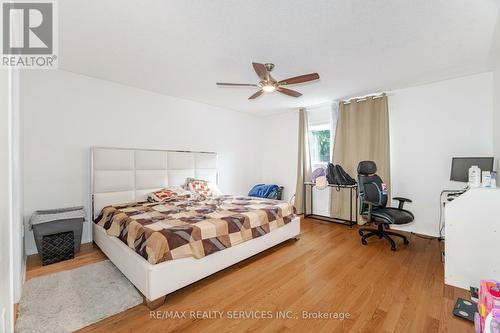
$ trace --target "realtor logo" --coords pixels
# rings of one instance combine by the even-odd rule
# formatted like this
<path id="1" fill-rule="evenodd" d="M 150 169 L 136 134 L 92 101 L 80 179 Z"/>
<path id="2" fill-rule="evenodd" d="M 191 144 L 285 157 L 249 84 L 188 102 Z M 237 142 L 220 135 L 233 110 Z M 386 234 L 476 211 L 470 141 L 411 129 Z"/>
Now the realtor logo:
<path id="1" fill-rule="evenodd" d="M 57 59 L 56 52 L 57 47 L 55 11 L 55 5 L 54 1 L 32 2 L 2 2 L 2 67 L 43 68 L 57 68 Z"/>

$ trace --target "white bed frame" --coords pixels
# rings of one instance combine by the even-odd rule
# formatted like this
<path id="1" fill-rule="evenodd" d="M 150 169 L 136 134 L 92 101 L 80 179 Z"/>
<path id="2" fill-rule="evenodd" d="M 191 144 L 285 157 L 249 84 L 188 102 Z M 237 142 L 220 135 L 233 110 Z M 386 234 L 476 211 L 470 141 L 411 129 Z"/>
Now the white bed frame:
<path id="1" fill-rule="evenodd" d="M 91 153 L 91 174 L 92 218 L 94 219 L 106 205 L 146 200 L 147 193 L 160 189 L 168 185 L 182 185 L 187 177 L 203 178 L 217 183 L 217 153 L 207 152 L 173 151 L 118 148 L 93 147 Z M 93 223 L 93 240 L 106 255 L 135 286 L 144 295 L 147 306 L 154 309 L 162 304 L 166 295 L 289 239 L 297 239 L 300 232 L 300 220 L 297 216 L 288 224 L 260 237 L 199 259 L 191 258 L 176 259 L 153 265 L 131 249 L 117 238 L 108 236 L 103 228 Z"/>

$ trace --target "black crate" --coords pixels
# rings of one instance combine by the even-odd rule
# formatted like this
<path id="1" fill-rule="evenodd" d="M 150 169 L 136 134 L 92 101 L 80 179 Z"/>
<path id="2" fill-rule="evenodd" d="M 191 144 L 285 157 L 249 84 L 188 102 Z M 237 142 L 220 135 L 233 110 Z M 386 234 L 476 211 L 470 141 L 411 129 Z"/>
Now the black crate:
<path id="1" fill-rule="evenodd" d="M 73 231 L 69 231 L 45 236 L 43 236 L 42 241 L 42 251 L 41 256 L 43 265 L 47 265 L 66 260 L 74 258 L 74 235 Z"/>

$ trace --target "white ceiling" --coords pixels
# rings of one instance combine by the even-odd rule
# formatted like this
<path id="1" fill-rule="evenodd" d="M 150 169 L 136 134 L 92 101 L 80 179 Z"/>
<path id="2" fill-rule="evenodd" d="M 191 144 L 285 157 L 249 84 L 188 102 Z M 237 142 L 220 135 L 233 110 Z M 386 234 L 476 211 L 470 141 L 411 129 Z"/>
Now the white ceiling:
<path id="1" fill-rule="evenodd" d="M 344 97 L 420 84 L 491 70 L 498 55 L 492 41 L 500 38 L 497 25 L 500 5 L 498 0 L 321 0 L 249 0 L 245 1 L 213 0 L 119 0 L 101 0 L 97 1 L 59 0 L 60 34 L 60 68 L 66 70 L 170 95 L 236 110 L 260 114 L 270 114 L 297 107 L 313 105 Z M 294 86 L 305 95 L 298 99 L 277 93 L 266 94 L 253 101 L 247 100 L 255 88 L 217 88 L 214 82 L 258 83 L 258 78 L 250 65 L 252 61 L 275 63 L 274 77 L 280 79 L 317 71 L 322 76 L 318 82 Z"/>

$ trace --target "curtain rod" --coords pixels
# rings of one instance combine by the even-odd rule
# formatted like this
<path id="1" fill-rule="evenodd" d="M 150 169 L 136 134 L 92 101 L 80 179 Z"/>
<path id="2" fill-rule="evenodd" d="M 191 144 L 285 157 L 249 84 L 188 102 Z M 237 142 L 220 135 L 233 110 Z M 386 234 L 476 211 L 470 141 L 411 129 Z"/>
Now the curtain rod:
<path id="1" fill-rule="evenodd" d="M 389 91 L 384 91 L 377 93 L 373 93 L 361 96 L 351 97 L 347 99 L 337 99 L 317 104 L 301 107 L 299 109 L 309 110 L 322 107 L 327 106 L 338 103 L 339 102 L 345 104 L 349 104 L 353 99 L 357 102 L 359 102 L 364 101 L 371 97 L 371 98 L 375 99 L 385 97 L 383 96 L 388 96 L 393 95 L 393 92 Z"/>
<path id="2" fill-rule="evenodd" d="M 382 93 L 378 93 L 370 94 L 362 96 L 352 97 L 348 99 L 342 100 L 341 101 L 344 105 L 349 104 L 354 100 L 356 102 L 360 102 L 365 101 L 369 98 L 375 99 L 382 98 L 382 97 L 392 95 L 392 92 L 380 92 Z"/>

